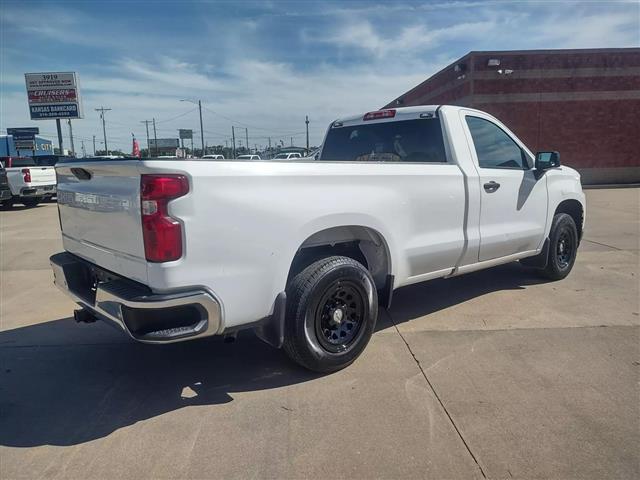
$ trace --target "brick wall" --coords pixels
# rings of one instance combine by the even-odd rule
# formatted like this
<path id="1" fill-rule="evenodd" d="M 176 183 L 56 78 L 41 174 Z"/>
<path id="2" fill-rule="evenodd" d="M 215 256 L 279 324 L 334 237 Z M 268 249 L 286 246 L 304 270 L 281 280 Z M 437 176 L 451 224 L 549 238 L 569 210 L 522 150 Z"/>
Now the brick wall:
<path id="1" fill-rule="evenodd" d="M 491 113 L 507 125 L 533 150 L 560 150 L 562 162 L 588 174 L 589 180 L 594 182 L 603 181 L 640 182 L 640 49 L 615 49 L 503 52 L 472 52 L 390 103 L 385 107 L 436 104 L 466 105 Z M 454 64 L 464 64 L 466 68 L 463 75 L 454 71 Z M 500 66 L 488 66 L 489 59 L 499 59 Z"/>

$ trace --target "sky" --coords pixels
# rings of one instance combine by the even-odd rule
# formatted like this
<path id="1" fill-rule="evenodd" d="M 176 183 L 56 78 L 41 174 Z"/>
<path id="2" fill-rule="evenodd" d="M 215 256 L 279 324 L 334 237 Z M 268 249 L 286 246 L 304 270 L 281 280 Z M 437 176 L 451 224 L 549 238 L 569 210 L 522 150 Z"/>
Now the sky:
<path id="1" fill-rule="evenodd" d="M 640 47 L 640 2 L 606 2 L 404 1 L 232 1 L 59 1 L 0 0 L 0 133 L 8 127 L 39 126 L 42 135 L 56 143 L 55 120 L 30 121 L 24 79 L 24 72 L 77 71 L 84 105 L 84 118 L 72 121 L 77 152 L 83 139 L 87 153 L 92 151 L 92 136 L 96 135 L 101 150 L 102 128 L 96 107 L 112 108 L 105 116 L 109 147 L 131 152 L 131 133 L 145 144 L 146 134 L 142 120 L 155 118 L 158 138 L 177 138 L 177 128 L 193 129 L 199 146 L 199 119 L 196 105 L 183 100 L 202 100 L 205 143 L 220 146 L 231 139 L 231 125 L 241 130 L 236 139 L 244 141 L 244 128 L 248 129 L 250 145 L 265 146 L 268 141 L 305 146 L 305 115 L 309 116 L 310 144 L 319 145 L 329 122 L 341 116 L 375 110 L 472 50 Z M 65 121 L 63 133 L 68 148 L 68 129 Z"/>

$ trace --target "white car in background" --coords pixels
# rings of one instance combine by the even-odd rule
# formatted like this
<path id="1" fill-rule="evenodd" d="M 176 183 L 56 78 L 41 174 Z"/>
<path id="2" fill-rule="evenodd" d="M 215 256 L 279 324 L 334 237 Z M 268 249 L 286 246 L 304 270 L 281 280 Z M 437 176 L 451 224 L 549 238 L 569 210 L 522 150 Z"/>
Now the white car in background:
<path id="1" fill-rule="evenodd" d="M 253 154 L 244 154 L 246 155 L 241 155 L 236 158 L 239 160 L 261 160 L 261 158 L 259 155 Z"/>
<path id="2" fill-rule="evenodd" d="M 301 154 L 296 152 L 292 152 L 294 153 L 280 153 L 276 155 L 273 159 L 276 160 L 283 160 L 298 159 L 303 158 Z"/>
<path id="3" fill-rule="evenodd" d="M 204 159 L 222 160 L 226 160 L 225 159 L 224 155 L 216 154 L 207 154 L 202 157 Z"/>

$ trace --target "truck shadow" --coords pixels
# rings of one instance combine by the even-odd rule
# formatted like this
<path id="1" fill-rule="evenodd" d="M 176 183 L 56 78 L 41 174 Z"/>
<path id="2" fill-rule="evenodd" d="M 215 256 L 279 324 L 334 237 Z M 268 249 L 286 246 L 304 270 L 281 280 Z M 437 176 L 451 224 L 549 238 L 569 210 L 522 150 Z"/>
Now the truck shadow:
<path id="1" fill-rule="evenodd" d="M 241 333 L 237 342 L 228 345 L 218 338 L 161 346 L 137 344 L 106 324 L 79 325 L 67 318 L 0 332 L 0 445 L 15 447 L 50 445 L 66 446 L 76 445 L 107 436 L 118 429 L 189 406 L 225 404 L 232 401 L 235 393 L 270 389 L 312 381 L 320 376 L 298 367 L 288 360 L 282 351 L 273 349 L 248 332 Z M 502 267 L 457 278 L 403 288 L 397 291 L 391 314 L 397 324 L 497 290 L 520 289 L 537 282 L 536 276 L 517 266 Z M 384 328 L 387 319 L 380 322 L 378 328 Z"/>
<path id="2" fill-rule="evenodd" d="M 228 345 L 219 338 L 205 339 L 187 343 L 159 346 L 137 344 L 105 324 L 78 325 L 70 317 L 0 333 L 0 445 L 18 447 L 49 445 L 67 446 L 80 444 L 106 436 L 119 429 L 187 406 L 224 404 L 233 401 L 233 393 L 275 388 L 308 381 L 320 376 L 302 369 L 288 361 L 284 353 L 265 344 L 249 332 L 240 335 L 237 342 Z"/>
<path id="3" fill-rule="evenodd" d="M 521 290 L 529 286 L 549 282 L 537 274 L 533 269 L 525 268 L 515 262 L 447 279 L 438 279 L 401 288 L 394 292 L 391 309 L 388 313 L 396 324 L 406 322 L 419 317 L 425 316 L 464 302 L 496 291 L 511 290 Z M 390 324 L 389 320 L 380 322 L 377 329 L 387 328 Z"/>

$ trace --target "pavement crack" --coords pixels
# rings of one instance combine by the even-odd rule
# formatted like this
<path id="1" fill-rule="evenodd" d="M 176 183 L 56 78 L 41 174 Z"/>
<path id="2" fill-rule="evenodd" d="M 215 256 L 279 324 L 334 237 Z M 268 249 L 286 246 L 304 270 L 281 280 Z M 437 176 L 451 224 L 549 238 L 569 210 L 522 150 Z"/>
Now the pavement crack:
<path id="1" fill-rule="evenodd" d="M 445 413 L 455 431 L 478 468 L 483 478 L 487 478 L 485 473 L 476 456 L 471 449 L 443 402 L 427 375 L 420 362 L 405 337 L 403 336 L 393 318 L 389 316 L 397 333 L 402 340 L 417 366 L 432 392 Z"/>
<path id="2" fill-rule="evenodd" d="M 585 241 L 602 246 L 613 249 L 619 251 L 623 251 L 623 249 L 606 244 L 599 242 L 587 239 L 583 239 L 582 241 Z"/>

